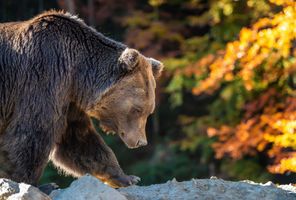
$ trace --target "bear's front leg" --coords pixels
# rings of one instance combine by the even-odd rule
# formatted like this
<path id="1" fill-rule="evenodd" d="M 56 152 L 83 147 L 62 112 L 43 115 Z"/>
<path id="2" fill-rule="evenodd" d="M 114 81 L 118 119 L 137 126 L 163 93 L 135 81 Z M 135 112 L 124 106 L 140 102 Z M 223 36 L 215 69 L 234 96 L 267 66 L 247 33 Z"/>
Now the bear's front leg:
<path id="1" fill-rule="evenodd" d="M 94 176 L 101 180 L 103 182 L 114 188 L 126 187 L 129 186 L 137 184 L 141 179 L 139 177 L 132 175 L 126 175 L 119 166 L 112 165 L 114 166 L 108 165 L 110 166 L 106 165 L 107 166 L 102 165 L 103 168 L 98 170 L 96 170 L 96 172 L 92 174 Z"/>
<path id="2" fill-rule="evenodd" d="M 99 134 L 95 130 L 88 115 L 76 107 L 77 106 L 70 104 L 67 120 L 67 128 L 60 141 L 56 143 L 55 147 L 51 155 L 51 159 L 53 163 L 66 172 L 77 177 L 81 176 L 88 173 L 98 178 L 113 187 L 124 187 L 135 184 L 141 179 L 137 177 L 125 175 L 123 171 L 120 167 L 116 158 L 113 152 L 105 143 Z"/>
<path id="3" fill-rule="evenodd" d="M 13 180 L 17 182 L 23 182 L 37 186 L 40 177 L 48 161 L 51 146 L 53 139 L 52 126 L 39 126 L 42 124 L 38 121 L 32 121 L 28 122 L 18 122 L 12 123 L 14 126 L 8 126 L 6 130 L 4 131 L 0 145 L 0 151 L 1 157 L 5 157 L 5 162 L 0 164 L 8 166 L 6 167 L 1 166 L 1 169 L 6 172 L 1 174 L 1 178 L 8 178 Z"/>

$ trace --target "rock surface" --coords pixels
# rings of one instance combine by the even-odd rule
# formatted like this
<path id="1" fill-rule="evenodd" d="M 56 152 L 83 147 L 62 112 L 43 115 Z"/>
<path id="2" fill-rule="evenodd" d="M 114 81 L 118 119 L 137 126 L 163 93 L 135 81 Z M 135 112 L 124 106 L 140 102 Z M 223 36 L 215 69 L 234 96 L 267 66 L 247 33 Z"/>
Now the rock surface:
<path id="1" fill-rule="evenodd" d="M 106 185 L 94 177 L 89 175 L 85 175 L 72 183 L 68 188 L 64 189 L 55 190 L 48 196 L 43 193 L 38 189 L 30 185 L 22 183 L 19 184 L 15 182 L 5 179 L 0 179 L 0 200 L 51 200 L 85 200 L 141 200 L 191 200 L 195 199 L 202 200 L 257 200 L 296 200 L 296 187 L 289 185 L 285 185 L 277 186 L 270 182 L 264 184 L 260 184 L 249 181 L 233 182 L 215 178 L 207 179 L 193 179 L 190 181 L 178 182 L 175 179 L 166 183 L 147 186 L 133 186 L 116 190 Z"/>
<path id="2" fill-rule="evenodd" d="M 64 189 L 56 190 L 51 193 L 50 196 L 53 200 L 85 200 L 83 199 L 92 200 L 127 200 L 126 197 L 119 193 L 117 190 L 110 187 L 106 185 L 94 177 L 89 175 L 86 175 L 73 182 L 72 183 L 68 188 Z"/>
<path id="3" fill-rule="evenodd" d="M 260 184 L 249 181 L 235 182 L 227 181 L 220 179 L 214 178 L 209 179 L 192 179 L 191 181 L 177 182 L 176 180 L 168 181 L 167 183 L 141 187 L 137 186 L 133 186 L 126 188 L 122 188 L 118 190 L 129 199 L 127 200 L 166 200 L 170 199 L 175 200 L 197 200 L 213 200 L 217 199 L 222 200 L 290 200 L 296 200 L 296 188 L 290 185 L 280 186 L 282 187 L 277 187 L 273 183 L 269 182 L 265 184 Z"/>
<path id="4" fill-rule="evenodd" d="M 43 193 L 37 188 L 33 186 L 23 183 L 17 183 L 7 179 L 0 179 L 0 200 L 50 200 L 50 199 L 47 195 Z"/>

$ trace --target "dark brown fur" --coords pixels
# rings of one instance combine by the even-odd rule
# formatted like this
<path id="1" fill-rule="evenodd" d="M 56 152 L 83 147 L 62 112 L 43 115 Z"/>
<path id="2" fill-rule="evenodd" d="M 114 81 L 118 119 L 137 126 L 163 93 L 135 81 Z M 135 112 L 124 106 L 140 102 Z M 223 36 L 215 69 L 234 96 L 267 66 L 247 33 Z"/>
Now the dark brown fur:
<path id="1" fill-rule="evenodd" d="M 122 139 L 130 147 L 138 147 L 147 144 L 144 129 L 147 117 L 152 111 L 154 107 L 154 98 L 155 78 L 160 74 L 162 66 L 158 61 L 144 57 L 135 50 L 129 49 L 124 45 L 107 38 L 86 25 L 79 19 L 68 14 L 52 11 L 40 15 L 28 21 L 0 24 L 0 162 L 0 176 L 12 179 L 16 181 L 37 184 L 44 168 L 49 159 L 66 172 L 75 176 L 80 176 L 86 173 L 91 173 L 116 188 L 133 184 L 139 181 L 137 177 L 125 175 L 121 169 L 113 152 L 105 143 L 93 127 L 89 116 L 92 115 L 100 119 L 103 123 L 107 120 L 116 127 L 121 129 L 108 128 L 114 131 L 119 131 Z M 132 117 L 134 105 L 141 98 L 143 112 L 139 113 Z M 117 112 L 114 103 L 126 102 L 128 97 L 131 104 Z M 136 88 L 144 89 L 145 99 L 140 93 L 128 92 Z M 120 118 L 123 111 L 130 114 Z M 113 118 L 109 120 L 111 108 Z M 113 95 L 120 91 L 121 96 Z M 141 122 L 136 120 L 141 117 Z"/>

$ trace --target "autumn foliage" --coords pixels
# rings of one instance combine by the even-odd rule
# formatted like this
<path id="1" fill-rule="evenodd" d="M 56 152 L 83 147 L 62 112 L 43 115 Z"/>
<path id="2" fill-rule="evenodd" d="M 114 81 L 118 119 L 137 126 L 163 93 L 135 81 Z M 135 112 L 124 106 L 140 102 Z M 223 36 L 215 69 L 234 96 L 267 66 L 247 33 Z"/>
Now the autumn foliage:
<path id="1" fill-rule="evenodd" d="M 219 97 L 224 101 L 232 101 L 241 112 L 238 122 L 227 122 L 223 124 L 208 127 L 207 134 L 211 137 L 215 136 L 218 140 L 211 146 L 215 149 L 216 158 L 220 158 L 228 156 L 234 159 L 240 159 L 247 155 L 255 156 L 259 151 L 265 153 L 270 159 L 269 171 L 275 173 L 283 173 L 289 171 L 296 172 L 296 57 L 296 3 L 293 1 L 284 1 L 271 0 L 271 2 L 283 6 L 282 11 L 271 17 L 260 19 L 249 28 L 242 28 L 239 34 L 238 40 L 228 43 L 225 49 L 213 54 L 203 57 L 196 63 L 184 69 L 183 73 L 188 76 L 196 76 L 196 83 L 192 90 L 193 95 L 200 95 L 204 93 L 212 94 L 220 89 Z"/>
<path id="2" fill-rule="evenodd" d="M 159 0 L 150 0 L 149 4 L 153 9 L 146 8 L 141 10 L 135 10 L 122 19 L 122 24 L 128 28 L 125 37 L 127 43 L 147 54 L 162 59 L 166 67 L 165 73 L 161 80 L 163 84 L 162 91 L 169 95 L 169 102 L 161 101 L 159 108 L 169 105 L 171 109 L 167 111 L 171 117 L 176 112 L 176 118 L 160 117 L 162 134 L 168 137 L 171 145 L 177 144 L 182 151 L 193 153 L 195 159 L 204 164 L 209 168 L 210 164 L 218 161 L 214 168 L 215 174 L 227 177 L 243 179 L 267 180 L 270 174 L 266 173 L 265 168 L 272 173 L 296 172 L 296 124 L 296 42 L 296 3 L 292 0 L 256 0 L 236 1 L 224 0 L 202 1 L 187 0 L 183 1 Z M 268 176 L 258 178 L 263 173 Z M 214 154 L 216 159 L 212 159 Z"/>

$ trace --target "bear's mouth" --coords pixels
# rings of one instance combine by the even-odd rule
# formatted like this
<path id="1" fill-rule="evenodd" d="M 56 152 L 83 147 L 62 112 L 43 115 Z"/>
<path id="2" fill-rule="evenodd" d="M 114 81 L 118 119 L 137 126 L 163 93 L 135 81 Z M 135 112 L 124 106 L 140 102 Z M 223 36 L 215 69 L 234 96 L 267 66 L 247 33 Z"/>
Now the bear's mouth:
<path id="1" fill-rule="evenodd" d="M 124 134 L 125 136 L 124 132 L 119 133 L 120 137 L 123 138 L 124 138 Z"/>
<path id="2" fill-rule="evenodd" d="M 131 148 L 135 148 L 136 147 L 132 147 L 126 140 L 125 142 L 125 133 L 123 132 L 122 132 L 118 133 L 118 134 L 120 138 L 128 148 L 133 149 Z"/>

